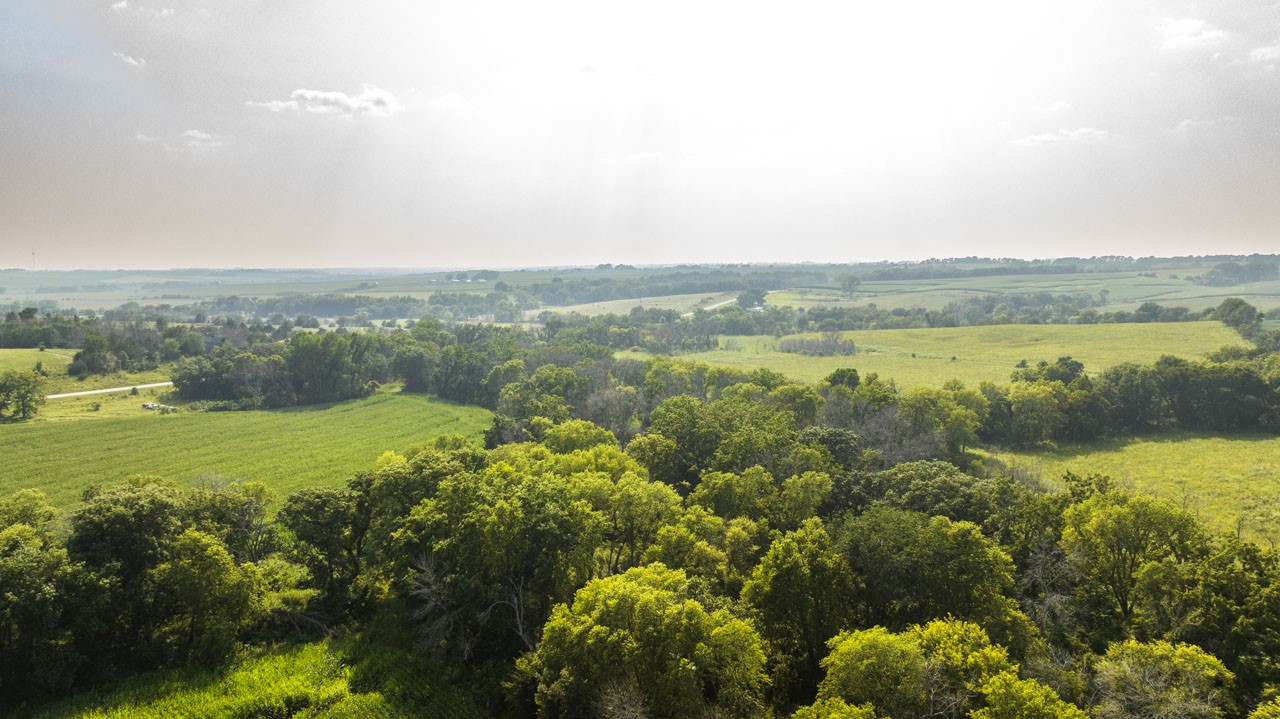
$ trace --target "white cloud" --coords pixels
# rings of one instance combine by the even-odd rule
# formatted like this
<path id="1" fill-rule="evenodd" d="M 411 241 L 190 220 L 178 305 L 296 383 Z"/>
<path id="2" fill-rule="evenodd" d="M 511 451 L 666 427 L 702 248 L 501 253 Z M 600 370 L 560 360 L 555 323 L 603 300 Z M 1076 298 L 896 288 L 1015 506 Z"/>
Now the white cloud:
<path id="1" fill-rule="evenodd" d="M 113 52 L 113 56 L 120 60 L 124 63 L 136 67 L 145 67 L 147 63 L 144 58 L 136 58 L 120 52 Z"/>
<path id="2" fill-rule="evenodd" d="M 181 138 L 187 150 L 198 152 L 205 152 L 215 150 L 225 145 L 225 137 L 211 134 L 196 129 L 192 129 L 181 134 Z"/>
<path id="3" fill-rule="evenodd" d="M 1174 130 L 1180 133 L 1186 133 L 1214 126 L 1217 123 L 1213 120 L 1190 118 L 1181 120 L 1175 127 Z"/>
<path id="4" fill-rule="evenodd" d="M 168 18 L 176 15 L 176 10 L 173 8 L 150 8 L 128 0 L 121 0 L 118 2 L 114 3 L 109 6 L 111 10 L 118 12 L 124 12 L 129 11 L 158 18 Z"/>
<path id="5" fill-rule="evenodd" d="M 1191 18 L 1163 20 L 1158 29 L 1160 37 L 1160 47 L 1167 50 L 1180 50 L 1211 46 L 1219 43 L 1226 39 L 1227 35 L 1225 31 L 1211 26 L 1203 20 Z"/>
<path id="6" fill-rule="evenodd" d="M 369 84 L 364 84 L 361 92 L 356 95 L 349 95 L 343 92 L 299 89 L 291 93 L 289 100 L 277 100 L 262 102 L 247 101 L 246 106 L 266 109 L 273 112 L 296 111 L 303 111 L 314 114 L 344 116 L 349 117 L 358 116 L 389 117 L 405 109 L 390 92 Z"/>
<path id="7" fill-rule="evenodd" d="M 140 142 L 148 143 L 153 142 L 157 140 L 157 138 L 145 134 L 140 131 L 135 133 L 134 139 Z"/>
<path id="8" fill-rule="evenodd" d="M 1096 142 L 1105 140 L 1113 136 L 1111 132 L 1090 127 L 1084 127 L 1075 129 L 1062 129 L 1057 131 L 1034 135 L 1014 141 L 1012 144 L 1031 147 L 1035 147 L 1074 142 Z"/>
<path id="9" fill-rule="evenodd" d="M 1060 100 L 1040 108 L 1041 111 L 1045 113 L 1053 113 L 1065 111 L 1070 109 L 1073 107 L 1070 103 L 1063 100 Z"/>
<path id="10" fill-rule="evenodd" d="M 1256 48 L 1250 51 L 1248 56 L 1251 61 L 1256 62 L 1272 62 L 1280 60 L 1280 42 L 1274 45 Z"/>
<path id="11" fill-rule="evenodd" d="M 277 113 L 287 111 L 297 111 L 299 108 L 298 102 L 291 100 L 288 101 L 278 100 L 263 102 L 248 101 L 244 104 L 249 107 L 265 109 Z"/>

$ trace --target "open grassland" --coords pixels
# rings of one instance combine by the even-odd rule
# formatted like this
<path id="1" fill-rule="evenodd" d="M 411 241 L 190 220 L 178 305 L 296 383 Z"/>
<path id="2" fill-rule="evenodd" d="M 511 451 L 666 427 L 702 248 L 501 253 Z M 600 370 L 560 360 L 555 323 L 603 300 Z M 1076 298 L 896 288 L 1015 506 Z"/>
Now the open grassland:
<path id="1" fill-rule="evenodd" d="M 883 308 L 917 306 L 940 311 L 947 303 L 969 297 L 987 295 L 1047 292 L 1054 295 L 1084 293 L 1097 297 L 1105 290 L 1107 301 L 1100 311 L 1132 310 L 1146 302 L 1155 302 L 1165 306 L 1181 306 L 1196 310 L 1217 306 L 1226 297 L 1240 297 L 1265 311 L 1280 308 L 1280 281 L 1257 282 L 1233 286 L 1215 287 L 1194 284 L 1181 277 L 1206 272 L 1210 265 L 1193 270 L 1140 272 L 1087 272 L 1058 275 L 1020 275 L 911 280 L 862 281 L 850 298 L 838 289 L 829 287 L 799 288 L 769 294 L 766 301 L 771 304 L 810 308 L 874 304 Z"/>
<path id="2" fill-rule="evenodd" d="M 483 716 L 466 697 L 449 686 L 418 657 L 399 650 L 355 646 L 353 641 L 327 641 L 276 648 L 244 658 L 225 671 L 196 668 L 142 675 L 127 680 L 118 687 L 72 698 L 46 707 L 20 708 L 8 716 L 38 719 L 238 719 L 249 717 L 324 717 L 397 719 L 424 716 L 461 719 Z"/>
<path id="3" fill-rule="evenodd" d="M 71 362 L 76 350 L 72 349 L 53 349 L 42 351 L 35 349 L 0 349 L 0 371 L 13 370 L 32 370 L 37 363 L 41 363 L 44 369 L 52 374 L 58 373 L 65 377 L 65 368 Z"/>
<path id="4" fill-rule="evenodd" d="M 575 313 L 587 316 L 595 316 L 613 313 L 626 315 L 633 307 L 641 307 L 649 309 L 674 310 L 684 313 L 719 303 L 737 299 L 734 293 L 698 293 L 616 300 L 576 305 L 547 308 L 556 313 L 562 314 Z M 525 311 L 523 318 L 527 321 L 535 319 L 544 309 Z"/>
<path id="5" fill-rule="evenodd" d="M 268 411 L 236 412 L 187 412 L 165 415 L 149 412 L 126 416 L 106 416 L 97 421 L 60 421 L 0 425 L 0 445 L 4 461 L 0 466 L 0 496 L 27 487 L 42 489 L 54 504 L 65 508 L 75 504 L 86 486 L 117 482 L 133 474 L 161 475 L 187 486 L 207 475 L 264 482 L 282 495 L 309 486 L 340 484 L 357 471 L 372 468 L 377 455 L 451 432 L 477 439 L 489 422 L 489 412 L 479 408 L 450 404 L 419 395 L 379 394 L 362 400 Z M 112 401 L 140 404 L 140 397 Z"/>
<path id="6" fill-rule="evenodd" d="M 44 386 L 44 394 L 56 394 L 90 390 L 133 386 L 168 381 L 172 370 L 166 366 L 144 372 L 95 375 L 80 379 L 67 375 L 66 369 L 77 350 L 60 348 L 41 351 L 34 349 L 0 349 L 0 371 L 15 369 L 20 370 L 32 370 L 38 361 L 47 375 Z"/>
<path id="7" fill-rule="evenodd" d="M 1063 473 L 1069 470 L 1077 474 L 1100 473 L 1140 491 L 1168 498 L 1194 511 L 1213 532 L 1234 534 L 1239 528 L 1247 539 L 1280 541 L 1280 438 L 1273 435 L 1222 437 L 1188 433 L 1171 433 L 1143 438 L 1115 440 L 1089 445 L 1020 452 L 1001 452 L 990 455 L 1006 466 L 1037 475 L 1050 487 L 1060 486 Z"/>
<path id="8" fill-rule="evenodd" d="M 801 382 L 815 382 L 839 367 L 856 367 L 860 373 L 877 372 L 883 378 L 893 378 L 900 386 L 937 385 L 956 378 L 973 387 L 983 380 L 1006 382 L 1020 360 L 1033 364 L 1041 360 L 1051 361 L 1068 355 L 1084 363 L 1088 371 L 1095 373 L 1122 362 L 1150 362 L 1165 354 L 1188 358 L 1200 357 L 1225 345 L 1243 344 L 1238 334 L 1216 321 L 1161 324 L 1057 325 L 1007 325 L 955 328 L 857 331 L 841 333 L 856 343 L 859 353 L 851 356 L 813 357 L 776 351 L 779 341 L 770 336 L 722 337 L 719 350 L 682 355 L 686 359 L 749 370 L 764 366 Z M 644 358 L 643 353 L 621 353 L 625 356 Z"/>

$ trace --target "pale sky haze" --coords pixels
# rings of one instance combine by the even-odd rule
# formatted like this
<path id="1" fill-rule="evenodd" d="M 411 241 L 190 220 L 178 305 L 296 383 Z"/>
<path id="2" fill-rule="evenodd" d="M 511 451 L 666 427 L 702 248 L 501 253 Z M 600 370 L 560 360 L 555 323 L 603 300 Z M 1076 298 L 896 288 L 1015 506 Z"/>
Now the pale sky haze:
<path id="1" fill-rule="evenodd" d="M 1280 2 L 1132 0 L 924 2 L 589 2 L 253 0 L 3 0 L 0 14 L 0 267 L 30 267 L 33 248 L 40 268 L 222 266 L 498 267 L 633 262 L 853 261 L 978 255 L 1023 257 L 1280 252 Z"/>

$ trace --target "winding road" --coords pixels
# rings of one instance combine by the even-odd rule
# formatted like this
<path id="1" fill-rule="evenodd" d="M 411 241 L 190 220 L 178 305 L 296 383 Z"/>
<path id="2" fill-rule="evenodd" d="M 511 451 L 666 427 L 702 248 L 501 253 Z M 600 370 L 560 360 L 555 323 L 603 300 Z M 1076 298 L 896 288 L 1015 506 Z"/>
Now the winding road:
<path id="1" fill-rule="evenodd" d="M 45 399 L 57 399 L 120 392 L 129 392 L 136 388 L 140 390 L 145 389 L 172 386 L 172 381 L 135 385 L 123 387 L 81 391 L 77 392 L 47 395 Z"/>

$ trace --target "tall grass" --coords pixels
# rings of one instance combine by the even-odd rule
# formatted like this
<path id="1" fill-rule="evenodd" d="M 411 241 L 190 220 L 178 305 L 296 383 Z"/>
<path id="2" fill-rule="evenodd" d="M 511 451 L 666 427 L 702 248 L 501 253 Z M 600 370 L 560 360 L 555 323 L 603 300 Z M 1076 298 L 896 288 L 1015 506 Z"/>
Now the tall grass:
<path id="1" fill-rule="evenodd" d="M 245 658 L 223 672 L 196 669 L 155 673 L 134 677 L 113 688 L 83 695 L 45 707 L 21 709 L 10 715 L 42 719 L 242 719 L 309 718 L 394 719 L 414 717 L 439 717 L 443 719 L 466 719 L 483 716 L 464 696 L 443 682 L 439 671 L 415 655 L 389 647 L 361 647 L 350 641 L 328 641 L 271 649 Z"/>
<path id="2" fill-rule="evenodd" d="M 1064 471 L 1104 474 L 1136 490 L 1160 496 L 1183 505 L 1198 515 L 1208 528 L 1218 533 L 1240 534 L 1246 538 L 1269 542 L 1280 541 L 1280 438 L 1273 435 L 1215 436 L 1195 433 L 1175 432 L 1144 437 L 1042 450 L 992 453 L 992 457 L 1005 465 L 1039 476 L 1051 487 L 1060 482 Z"/>

